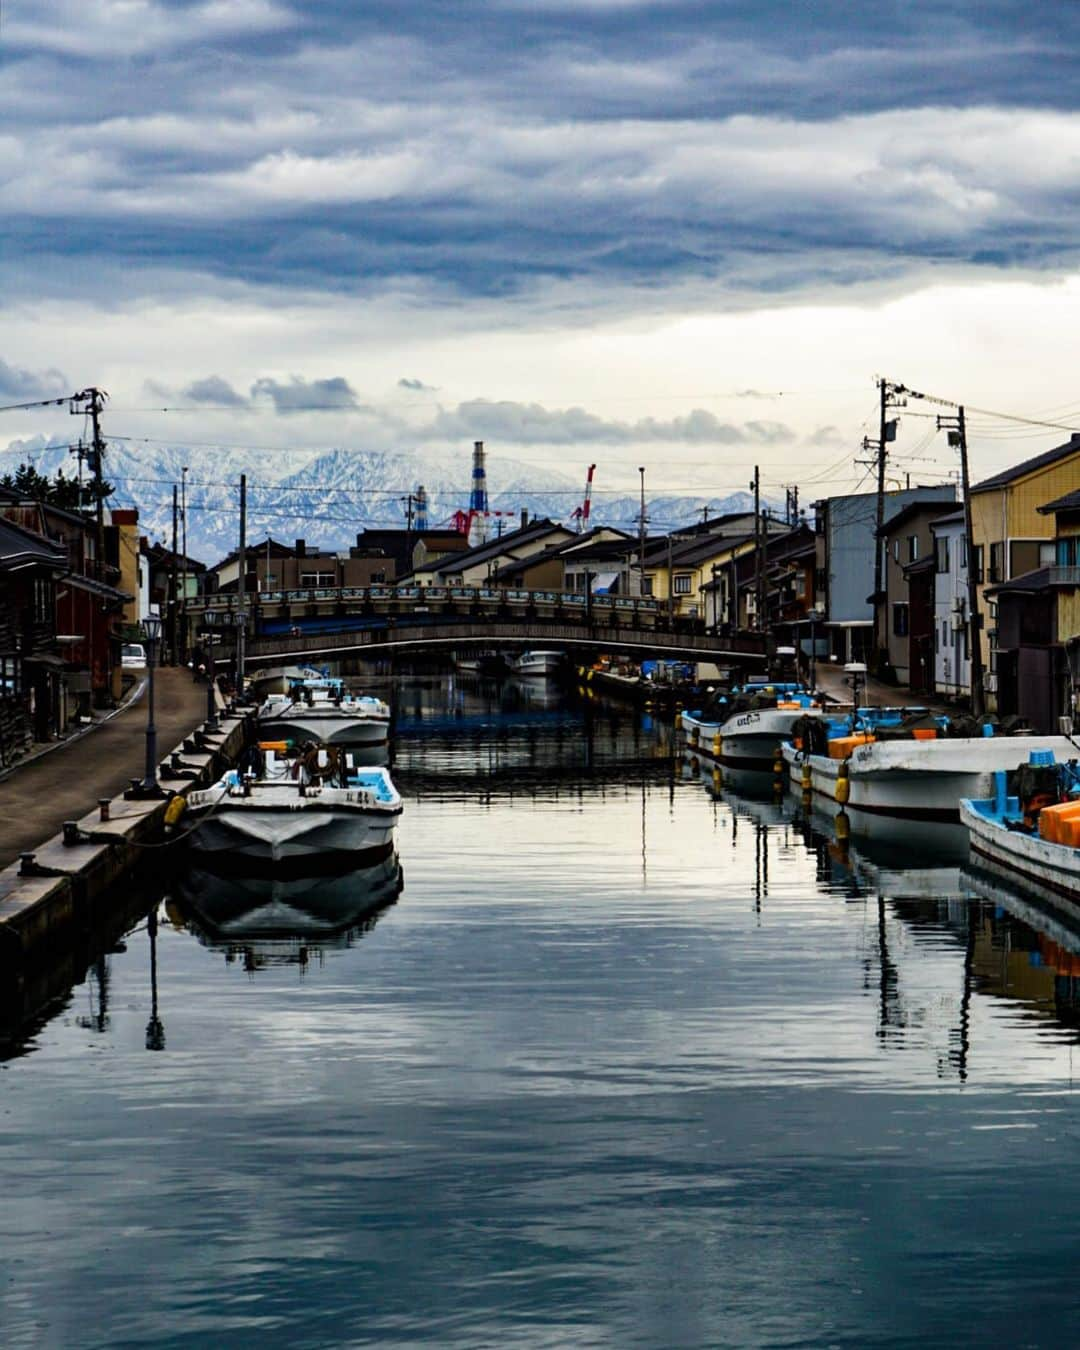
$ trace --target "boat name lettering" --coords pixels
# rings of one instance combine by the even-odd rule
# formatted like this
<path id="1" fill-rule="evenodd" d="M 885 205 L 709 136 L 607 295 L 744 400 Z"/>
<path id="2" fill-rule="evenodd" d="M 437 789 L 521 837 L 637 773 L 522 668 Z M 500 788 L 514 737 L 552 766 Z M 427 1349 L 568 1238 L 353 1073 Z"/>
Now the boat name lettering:
<path id="1" fill-rule="evenodd" d="M 761 718 L 759 713 L 753 712 L 736 719 L 735 727 L 745 727 L 760 722 Z"/>

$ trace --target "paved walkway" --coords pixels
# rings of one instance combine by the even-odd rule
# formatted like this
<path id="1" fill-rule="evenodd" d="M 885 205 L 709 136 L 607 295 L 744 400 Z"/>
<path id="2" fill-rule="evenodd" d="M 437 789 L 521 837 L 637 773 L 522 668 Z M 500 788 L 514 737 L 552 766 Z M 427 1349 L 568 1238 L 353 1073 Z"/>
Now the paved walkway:
<path id="1" fill-rule="evenodd" d="M 145 773 L 146 694 L 83 736 L 59 744 L 49 752 L 14 767 L 9 776 L 0 782 L 0 868 L 16 860 L 21 852 L 31 851 L 61 829 L 64 821 L 78 818 L 95 807 L 99 798 L 116 796 L 128 786 L 131 779 Z M 206 719 L 206 684 L 195 684 L 188 669 L 167 667 L 155 670 L 155 720 L 160 760 Z"/>
<path id="2" fill-rule="evenodd" d="M 956 703 L 948 703 L 939 697 L 927 694 L 913 694 L 907 686 L 887 684 L 873 677 L 860 676 L 860 702 L 865 705 L 878 706 L 914 706 L 925 707 L 934 712 L 945 713 L 955 716 L 960 710 Z M 842 666 L 819 661 L 816 667 L 816 682 L 819 689 L 834 701 L 851 704 L 852 690 Z"/>

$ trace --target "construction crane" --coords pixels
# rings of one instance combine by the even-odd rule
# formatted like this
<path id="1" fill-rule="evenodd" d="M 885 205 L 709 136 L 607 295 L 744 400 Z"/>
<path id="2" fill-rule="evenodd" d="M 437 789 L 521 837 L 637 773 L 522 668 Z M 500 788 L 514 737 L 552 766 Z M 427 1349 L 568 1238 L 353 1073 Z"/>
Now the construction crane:
<path id="1" fill-rule="evenodd" d="M 596 465 L 591 463 L 588 470 L 583 501 L 582 505 L 575 509 L 571 516 L 577 523 L 577 529 L 579 533 L 587 532 L 591 506 L 591 499 L 593 479 Z"/>

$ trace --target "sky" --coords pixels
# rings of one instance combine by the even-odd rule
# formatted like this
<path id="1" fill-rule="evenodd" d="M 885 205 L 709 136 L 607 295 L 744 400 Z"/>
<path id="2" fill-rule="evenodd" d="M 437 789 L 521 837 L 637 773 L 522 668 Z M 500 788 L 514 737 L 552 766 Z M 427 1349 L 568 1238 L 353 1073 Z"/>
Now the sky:
<path id="1" fill-rule="evenodd" d="M 878 375 L 969 406 L 975 478 L 1060 442 L 1063 431 L 986 416 L 999 411 L 1080 427 L 1071 322 L 1079 294 L 1080 120 L 1075 105 L 1080 6 L 1068 3 L 779 3 L 775 0 L 415 0 L 4 0 L 0 12 L 0 405 L 98 386 L 110 392 L 106 432 L 161 442 L 252 446 L 253 465 L 277 448 L 465 451 L 479 438 L 496 454 L 578 475 L 597 461 L 597 494 L 632 487 L 643 464 L 653 491 L 744 489 L 756 462 L 769 492 L 796 481 L 815 496 L 867 483 L 860 440 L 875 435 Z M 926 403 L 904 409 L 890 475 L 937 482 L 957 467 Z M 0 413 L 0 445 L 72 435 L 63 412 Z"/>

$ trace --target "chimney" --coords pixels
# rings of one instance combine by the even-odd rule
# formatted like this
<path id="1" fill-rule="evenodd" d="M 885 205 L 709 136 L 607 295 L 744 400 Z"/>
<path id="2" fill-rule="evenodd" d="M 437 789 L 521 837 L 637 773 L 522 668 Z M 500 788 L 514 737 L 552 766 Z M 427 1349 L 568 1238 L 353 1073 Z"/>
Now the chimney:
<path id="1" fill-rule="evenodd" d="M 297 558 L 302 558 L 306 556 L 306 541 L 301 538 L 295 539 L 295 554 Z"/>
<path id="2" fill-rule="evenodd" d="M 529 520 L 528 508 L 522 508 L 520 515 L 520 528 L 524 529 L 528 526 Z"/>
<path id="3" fill-rule="evenodd" d="M 470 510 L 479 514 L 486 514 L 488 510 L 488 501 L 484 444 L 481 440 L 474 442 L 472 477 L 472 490 L 470 500 Z"/>

